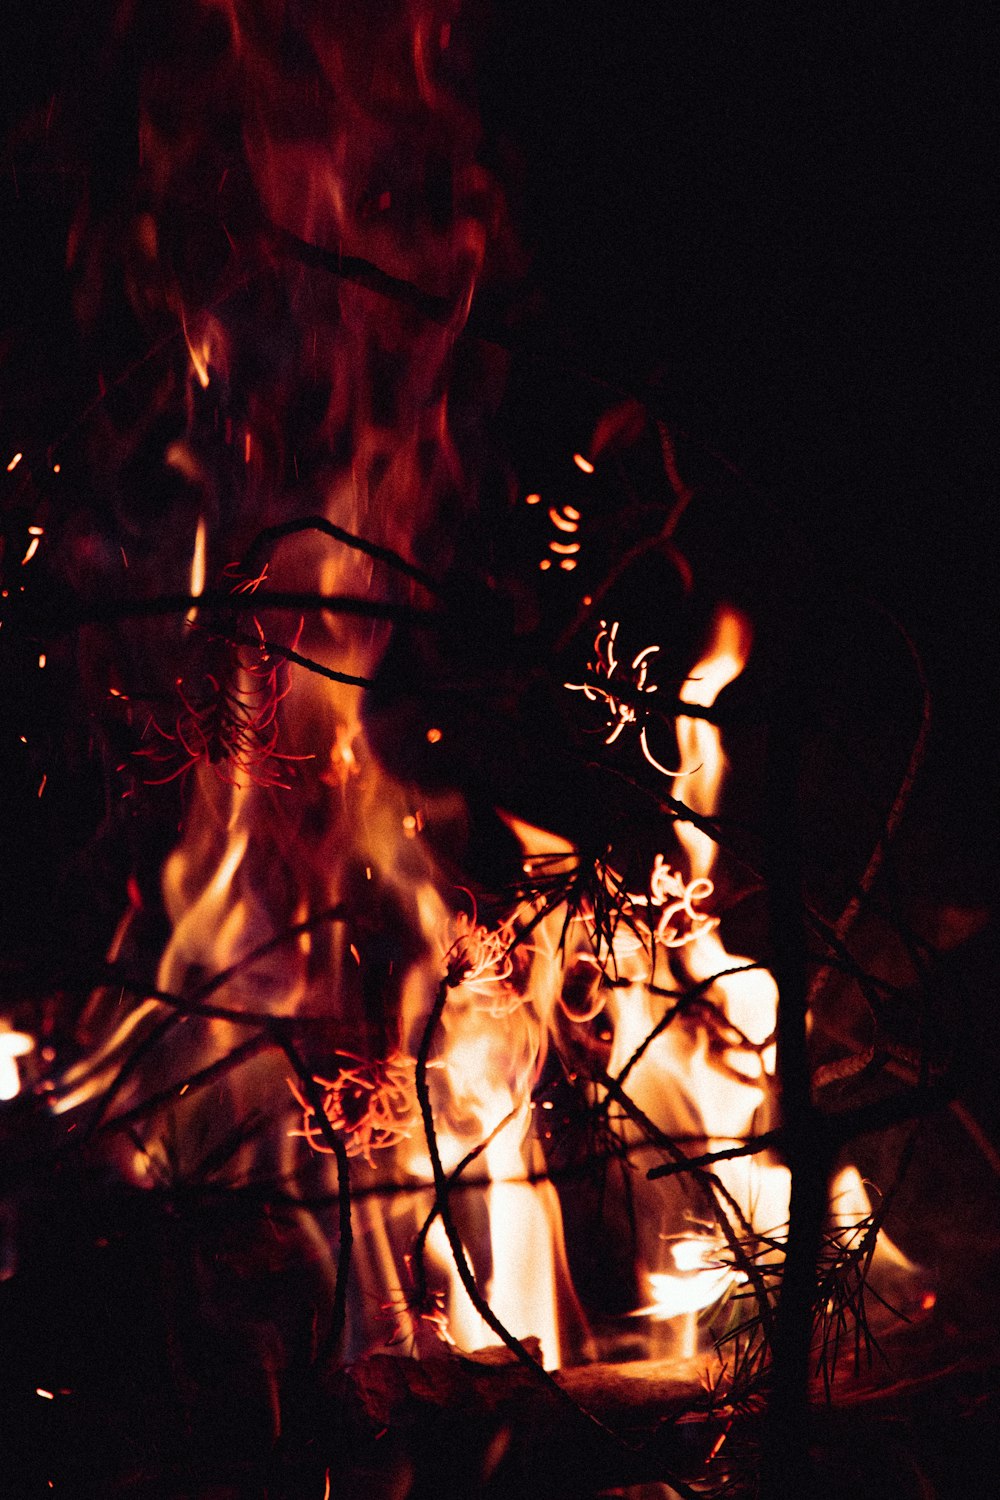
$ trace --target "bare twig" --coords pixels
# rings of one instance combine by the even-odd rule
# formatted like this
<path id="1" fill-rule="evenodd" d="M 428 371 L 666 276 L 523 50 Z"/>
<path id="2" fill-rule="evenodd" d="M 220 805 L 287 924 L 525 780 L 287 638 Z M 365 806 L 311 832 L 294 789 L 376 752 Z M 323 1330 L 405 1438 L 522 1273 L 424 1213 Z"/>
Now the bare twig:
<path id="1" fill-rule="evenodd" d="M 122 621 L 185 615 L 193 608 L 202 613 L 218 610 L 231 615 L 234 609 L 234 598 L 230 591 L 206 590 L 203 594 L 172 593 L 143 598 L 113 598 L 76 605 L 59 604 L 44 606 L 14 601 L 19 623 L 25 623 L 33 629 L 57 634 L 69 632 L 85 625 L 118 623 Z M 259 612 L 270 610 L 299 613 L 312 611 L 414 625 L 429 625 L 441 619 L 437 613 L 402 604 L 376 600 L 363 596 L 302 591 L 273 590 L 259 592 L 254 597 L 254 607 Z"/>
<path id="2" fill-rule="evenodd" d="M 305 669 L 329 680 L 347 685 L 368 688 L 374 686 L 374 680 L 363 676 L 344 673 L 331 668 L 291 648 L 280 645 L 267 638 L 237 633 L 231 635 L 227 634 L 226 638 L 236 645 L 252 647 Z"/>
<path id="3" fill-rule="evenodd" d="M 322 515 L 311 515 L 275 524 L 261 531 L 251 544 L 242 561 L 241 568 L 252 574 L 259 565 L 263 555 L 270 552 L 278 542 L 291 536 L 312 532 L 319 533 L 385 564 L 408 577 L 436 596 L 442 593 L 442 587 L 433 577 L 392 549 L 370 541 L 332 522 Z"/>
<path id="4" fill-rule="evenodd" d="M 735 1231 L 726 1210 L 730 1211 L 749 1242 L 754 1240 L 754 1231 L 737 1200 L 716 1176 L 693 1162 L 673 1139 L 662 1131 L 631 1098 L 615 1078 L 603 1071 L 594 1073 L 594 1081 L 604 1088 L 654 1145 L 663 1150 L 692 1175 L 701 1187 L 736 1264 L 749 1280 L 757 1297 L 759 1315 L 765 1331 L 770 1329 L 771 1311 L 768 1294 L 761 1272 L 752 1255 L 748 1254 Z"/>
<path id="5" fill-rule="evenodd" d="M 212 1018 L 246 1022 L 251 1019 L 254 1026 L 267 1030 L 268 1017 L 252 1013 L 223 1012 L 221 1008 L 212 1011 L 203 1004 L 206 1000 L 261 960 L 288 943 L 326 923 L 347 920 L 346 908 L 335 905 L 290 926 L 258 945 L 248 953 L 211 977 L 196 989 L 190 1001 L 161 991 L 157 992 L 142 986 L 134 987 L 145 998 L 154 998 L 171 1007 L 173 1013 L 164 1018 L 130 1052 L 100 1099 L 82 1138 L 82 1143 L 93 1137 L 115 1098 L 146 1056 L 150 1054 L 186 1014 L 197 1014 Z"/>
<path id="6" fill-rule="evenodd" d="M 411 1259 L 415 1288 L 415 1299 L 418 1306 L 424 1306 L 427 1297 L 425 1261 L 424 1256 L 427 1237 L 440 1212 L 440 1201 L 436 1198 L 414 1241 Z M 468 1167 L 477 1160 L 508 1124 L 512 1122 L 520 1112 L 520 1107 L 515 1106 L 504 1116 L 487 1136 L 473 1147 L 457 1164 L 448 1177 L 448 1192 L 452 1192 L 459 1183 Z M 489 1178 L 481 1185 L 488 1186 Z"/>
<path id="7" fill-rule="evenodd" d="M 276 1039 L 293 1067 L 314 1114 L 319 1129 L 336 1162 L 338 1187 L 339 1229 L 339 1248 L 334 1296 L 330 1326 L 323 1342 L 316 1354 L 316 1360 L 321 1363 L 335 1356 L 340 1344 L 346 1324 L 348 1280 L 353 1246 L 353 1232 L 351 1208 L 350 1170 L 346 1146 L 341 1136 L 334 1129 L 323 1107 L 322 1093 L 313 1076 L 300 1057 L 291 1039 L 287 1026 L 275 1017 Z"/>

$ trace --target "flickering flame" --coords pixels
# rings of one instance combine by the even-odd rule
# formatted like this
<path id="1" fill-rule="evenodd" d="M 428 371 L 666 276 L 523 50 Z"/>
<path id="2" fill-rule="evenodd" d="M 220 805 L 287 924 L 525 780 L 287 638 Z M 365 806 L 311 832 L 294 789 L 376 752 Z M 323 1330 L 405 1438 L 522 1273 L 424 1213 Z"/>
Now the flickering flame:
<path id="1" fill-rule="evenodd" d="M 210 345 L 207 337 L 202 340 L 200 348 L 195 346 L 189 335 L 186 322 L 182 313 L 181 321 L 184 337 L 192 365 L 200 385 L 203 389 L 207 389 L 210 383 L 209 365 Z"/>
<path id="2" fill-rule="evenodd" d="M 193 597 L 200 597 L 204 592 L 206 577 L 206 529 L 204 516 L 199 516 L 195 533 L 190 574 L 189 591 Z M 197 616 L 197 608 L 193 605 L 185 617 L 188 624 L 193 624 Z"/>
<path id="3" fill-rule="evenodd" d="M 0 1024 L 0 1100 L 7 1101 L 14 1099 L 20 1091 L 20 1077 L 17 1060 L 34 1050 L 35 1045 L 34 1038 L 23 1032 L 9 1030 Z"/>
<path id="4" fill-rule="evenodd" d="M 758 1055 L 766 1072 L 774 1072 L 774 1047 L 764 1045 L 773 1036 L 777 1010 L 778 990 L 770 973 L 750 959 L 728 953 L 717 929 L 703 931 L 685 953 L 686 969 L 694 981 L 706 981 L 717 975 L 712 992 L 719 994 L 726 1017 L 749 1045 L 733 1054 L 738 1070 L 753 1079 L 760 1075 L 753 1048 L 764 1048 Z M 740 674 L 750 651 L 751 631 L 747 619 L 735 610 L 723 609 L 717 614 L 708 651 L 690 672 L 679 693 L 681 701 L 708 708 L 714 705 L 720 692 Z M 674 788 L 674 795 L 695 812 L 709 818 L 716 812 L 726 764 L 719 727 L 706 719 L 681 716 L 677 722 L 677 738 L 683 759 L 699 768 Z M 688 856 L 688 865 L 692 878 L 708 878 L 715 864 L 717 845 L 709 834 L 686 819 L 676 822 L 677 839 Z"/>

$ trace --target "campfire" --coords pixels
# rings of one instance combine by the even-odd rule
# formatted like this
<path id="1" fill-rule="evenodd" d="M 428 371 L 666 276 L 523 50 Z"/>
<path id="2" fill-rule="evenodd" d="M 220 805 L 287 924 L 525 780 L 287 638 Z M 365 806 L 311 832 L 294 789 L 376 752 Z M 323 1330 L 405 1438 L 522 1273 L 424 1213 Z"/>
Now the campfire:
<path id="1" fill-rule="evenodd" d="M 589 373 L 530 344 L 524 260 L 473 103 L 475 29 L 451 0 L 355 8 L 188 0 L 139 56 L 128 203 L 80 194 L 66 246 L 82 339 L 127 318 L 134 349 L 62 436 L 9 448 L 3 639 L 18 672 L 40 674 L 62 704 L 43 756 L 15 721 L 36 802 L 67 797 L 67 766 L 85 764 L 104 801 L 91 848 L 92 926 L 78 945 L 41 941 L 9 972 L 0 1023 L 5 1176 L 2 1265 L 23 1348 L 64 1251 L 72 1263 L 36 1352 L 13 1361 L 11 1397 L 45 1441 L 14 1445 L 16 1493 L 215 1495 L 621 1495 L 786 1494 L 837 1445 L 819 1415 L 882 1399 L 881 1347 L 930 1348 L 938 1278 L 898 1237 L 891 1215 L 925 1117 L 947 1108 L 987 1161 L 994 1149 L 954 1093 L 936 1017 L 954 979 L 888 907 L 886 869 L 928 747 L 929 689 L 916 645 L 880 605 L 839 601 L 839 639 L 896 675 L 896 739 L 878 757 L 853 725 L 869 787 L 857 810 L 832 751 L 853 691 L 815 640 L 814 563 L 743 550 L 753 488 L 675 424 L 657 386 Z M 96 1305 L 125 1289 L 89 1368 L 74 1337 L 57 1350 L 63 1295 Z"/>

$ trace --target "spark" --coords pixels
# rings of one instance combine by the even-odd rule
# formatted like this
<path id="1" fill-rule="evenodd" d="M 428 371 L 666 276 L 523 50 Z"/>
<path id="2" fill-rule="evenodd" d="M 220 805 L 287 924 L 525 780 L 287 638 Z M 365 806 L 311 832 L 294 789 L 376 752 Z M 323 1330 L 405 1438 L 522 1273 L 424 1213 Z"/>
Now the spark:
<path id="1" fill-rule="evenodd" d="M 426 738 L 429 744 L 436 744 L 440 742 L 442 738 L 442 731 L 436 727 L 431 727 L 426 732 Z"/>
<path id="2" fill-rule="evenodd" d="M 7 465 L 7 472 L 11 473 L 21 461 L 24 455 L 20 452 L 16 452 Z"/>
<path id="3" fill-rule="evenodd" d="M 578 531 L 579 513 L 569 514 L 569 507 L 564 507 L 561 512 L 554 507 L 550 507 L 548 513 L 550 519 L 557 529 L 564 532 L 572 533 Z"/>
<path id="4" fill-rule="evenodd" d="M 549 550 L 558 555 L 571 555 L 579 552 L 581 543 L 577 542 L 563 543 L 554 540 L 549 543 Z"/>
<path id="5" fill-rule="evenodd" d="M 54 1393 L 44 1388 L 36 1388 L 36 1395 L 44 1399 L 51 1400 L 55 1399 Z"/>
<path id="6" fill-rule="evenodd" d="M 38 659 L 38 665 L 39 669 L 45 669 L 47 658 L 45 653 L 40 653 Z"/>
<path id="7" fill-rule="evenodd" d="M 525 504 L 533 506 L 539 504 L 541 501 L 541 495 L 536 492 L 532 492 L 525 497 Z"/>
<path id="8" fill-rule="evenodd" d="M 578 468 L 584 473 L 589 475 L 594 473 L 594 465 L 580 453 L 573 453 L 573 461 Z"/>
<path id="9" fill-rule="evenodd" d="M 43 773 L 38 789 L 37 796 L 41 798 L 47 783 L 47 773 Z"/>

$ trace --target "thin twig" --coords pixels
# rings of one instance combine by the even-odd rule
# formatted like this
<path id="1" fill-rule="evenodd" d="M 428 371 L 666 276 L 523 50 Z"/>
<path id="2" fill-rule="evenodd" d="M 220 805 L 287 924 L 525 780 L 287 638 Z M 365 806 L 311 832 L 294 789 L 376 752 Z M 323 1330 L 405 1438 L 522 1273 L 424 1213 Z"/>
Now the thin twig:
<path id="1" fill-rule="evenodd" d="M 596 1071 L 594 1078 L 644 1132 L 651 1143 L 666 1151 L 673 1159 L 690 1171 L 703 1190 L 717 1223 L 738 1266 L 747 1276 L 756 1294 L 762 1327 L 770 1331 L 771 1309 L 767 1291 L 760 1270 L 752 1256 L 745 1251 L 719 1198 L 724 1201 L 750 1242 L 754 1237 L 754 1231 L 734 1196 L 714 1174 L 696 1166 L 672 1138 L 662 1131 L 631 1098 L 614 1077 L 603 1071 Z"/>
<path id="2" fill-rule="evenodd" d="M 172 593 L 143 598 L 111 598 L 70 606 L 63 604 L 44 606 L 14 601 L 20 621 L 35 629 L 60 634 L 88 625 L 117 623 L 130 620 L 185 615 L 194 608 L 201 613 L 218 610 L 231 615 L 235 607 L 232 592 L 207 590 L 203 594 Z M 258 592 L 254 597 L 254 608 L 259 612 L 270 610 L 300 613 L 312 611 L 421 626 L 439 622 L 441 614 L 403 604 L 376 600 L 363 596 L 302 591 L 275 590 Z"/>
<path id="3" fill-rule="evenodd" d="M 186 1099 L 260 1053 L 278 1044 L 275 1037 L 262 1030 L 228 1052 L 221 1058 L 189 1075 L 183 1080 L 146 1097 L 127 1110 L 106 1120 L 89 1132 L 90 1138 L 105 1134 L 121 1128 L 153 1112 L 162 1105 L 177 1101 L 181 1094 Z"/>
<path id="4" fill-rule="evenodd" d="M 316 1354 L 316 1362 L 321 1363 L 334 1357 L 339 1347 L 346 1323 L 348 1281 L 353 1245 L 353 1230 L 351 1208 L 350 1169 L 346 1146 L 340 1134 L 334 1130 L 323 1106 L 323 1095 L 315 1079 L 300 1057 L 285 1024 L 275 1024 L 276 1039 L 295 1070 L 315 1117 L 318 1127 L 336 1162 L 338 1189 L 339 1227 L 339 1248 L 334 1296 L 330 1326 L 326 1336 Z"/>
<path id="5" fill-rule="evenodd" d="M 358 675 L 344 673 L 328 667 L 312 658 L 304 655 L 291 648 L 280 645 L 267 638 L 238 633 L 225 636 L 233 645 L 252 647 L 271 656 L 275 656 L 325 678 L 342 684 L 367 688 L 374 686 L 374 679 Z"/>
<path id="6" fill-rule="evenodd" d="M 189 1014 L 246 1023 L 254 1014 L 209 1009 L 203 1002 L 261 960 L 288 943 L 326 923 L 348 920 L 347 909 L 340 905 L 333 905 L 284 929 L 263 942 L 197 987 L 190 1001 L 159 991 L 135 987 L 144 999 L 154 998 L 171 1007 L 173 1012 L 144 1037 L 126 1058 L 101 1098 L 82 1138 L 82 1144 L 92 1138 L 115 1098 L 144 1057 L 149 1055 L 183 1017 Z M 266 1029 L 268 1018 L 257 1013 L 251 1023 Z"/>
<path id="7" fill-rule="evenodd" d="M 427 1295 L 424 1253 L 428 1234 L 440 1211 L 439 1201 L 436 1198 L 416 1237 L 411 1254 L 417 1306 L 423 1306 Z M 448 1176 L 448 1192 L 452 1192 L 459 1183 L 465 1171 L 492 1143 L 506 1126 L 514 1120 L 520 1112 L 520 1106 L 514 1106 L 498 1123 L 489 1134 L 469 1151 Z M 482 1186 L 489 1186 L 492 1179 L 486 1179 Z"/>
<path id="8" fill-rule="evenodd" d="M 392 549 L 370 541 L 332 522 L 322 515 L 312 515 L 275 524 L 262 530 L 252 542 L 241 563 L 241 569 L 253 574 L 265 553 L 269 553 L 277 543 L 288 537 L 310 532 L 317 532 L 385 564 L 410 578 L 435 595 L 443 594 L 442 587 L 433 577 Z"/>

